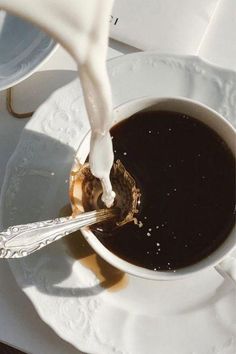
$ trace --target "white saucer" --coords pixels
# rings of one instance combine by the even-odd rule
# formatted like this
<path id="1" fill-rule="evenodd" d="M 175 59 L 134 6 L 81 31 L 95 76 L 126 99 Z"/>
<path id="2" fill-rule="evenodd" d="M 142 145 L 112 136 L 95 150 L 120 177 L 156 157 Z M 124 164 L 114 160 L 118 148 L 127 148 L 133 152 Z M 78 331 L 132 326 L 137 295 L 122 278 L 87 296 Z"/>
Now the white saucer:
<path id="1" fill-rule="evenodd" d="M 93 255 L 88 256 L 90 264 L 97 262 L 106 278 L 101 282 L 106 289 L 100 286 L 100 281 L 93 271 L 89 270 L 84 264 L 88 259 L 83 258 L 76 260 L 71 256 L 66 242 L 58 242 L 24 259 L 12 260 L 9 263 L 19 285 L 32 302 L 42 319 L 55 330 L 57 334 L 81 350 L 89 353 L 112 354 L 234 354 L 236 350 L 236 290 L 233 285 L 219 276 L 215 270 L 205 271 L 188 279 L 169 282 L 156 282 L 126 276 L 126 281 L 117 285 L 116 289 L 108 286 L 114 277 L 109 278 L 109 270 Z M 55 92 L 39 109 L 24 130 L 19 144 L 8 165 L 1 197 L 1 218 L 4 226 L 54 217 L 64 205 L 68 203 L 68 176 L 76 148 L 89 128 L 78 80 Z M 136 53 L 113 59 L 108 63 L 112 84 L 115 106 L 132 98 L 148 95 L 173 96 L 189 97 L 204 103 L 218 111 L 235 124 L 236 120 L 236 73 L 213 67 L 196 57 L 184 57 L 162 56 L 152 53 Z"/>

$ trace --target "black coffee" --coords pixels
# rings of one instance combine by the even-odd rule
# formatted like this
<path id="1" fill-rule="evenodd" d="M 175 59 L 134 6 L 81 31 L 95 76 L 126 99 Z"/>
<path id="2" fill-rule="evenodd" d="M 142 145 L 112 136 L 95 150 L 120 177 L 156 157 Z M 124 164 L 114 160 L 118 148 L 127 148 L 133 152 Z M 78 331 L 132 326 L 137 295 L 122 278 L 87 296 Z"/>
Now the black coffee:
<path id="1" fill-rule="evenodd" d="M 105 237 L 97 231 L 95 232 L 103 244 L 116 255 L 134 264 L 147 268 L 157 270 L 174 270 L 196 263 L 214 251 L 226 238 L 235 223 L 235 160 L 233 155 L 221 138 L 212 130 L 204 124 L 193 118 L 182 114 L 164 111 L 152 112 L 139 113 L 113 127 L 111 133 L 113 140 L 115 159 L 120 159 L 128 171 L 133 175 L 142 193 L 140 211 L 137 217 L 139 225 L 131 223 L 113 231 L 109 237 Z"/>

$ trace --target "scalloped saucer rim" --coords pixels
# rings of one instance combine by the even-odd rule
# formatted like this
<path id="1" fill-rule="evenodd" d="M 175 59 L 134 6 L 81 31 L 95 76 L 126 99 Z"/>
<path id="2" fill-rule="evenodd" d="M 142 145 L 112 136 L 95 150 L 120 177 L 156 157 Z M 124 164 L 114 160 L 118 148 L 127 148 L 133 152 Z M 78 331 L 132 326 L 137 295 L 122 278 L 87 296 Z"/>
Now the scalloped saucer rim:
<path id="1" fill-rule="evenodd" d="M 96 276 L 79 262 L 70 257 L 64 243 L 59 242 L 54 246 L 39 252 L 25 259 L 8 262 L 20 287 L 30 299 L 43 321 L 53 328 L 56 333 L 79 349 L 91 353 L 141 354 L 161 352 L 162 354 L 217 353 L 230 354 L 235 352 L 236 316 L 234 309 L 235 291 L 231 284 L 221 278 L 214 270 L 206 271 L 189 279 L 176 282 L 156 282 L 130 277 L 128 285 L 117 293 L 102 289 Z M 8 164 L 1 196 L 1 220 L 5 223 L 31 218 L 57 212 L 67 199 L 66 190 L 66 174 L 71 164 L 77 146 L 89 128 L 78 81 L 73 82 L 55 92 L 37 111 L 25 128 L 19 143 Z M 208 104 L 228 118 L 235 126 L 236 86 L 236 73 L 215 67 L 197 57 L 164 55 L 146 52 L 131 54 L 113 59 L 108 63 L 113 90 L 115 106 L 133 97 L 148 95 L 152 92 L 162 95 L 170 94 L 193 98 Z M 50 158 L 60 156 L 63 168 L 56 169 L 56 162 L 42 160 L 46 153 Z M 35 199 L 28 206 L 24 204 L 23 190 L 29 196 L 34 192 Z M 46 195 L 52 201 L 49 207 L 36 208 Z M 57 195 L 58 187 L 62 188 L 62 195 Z M 116 326 L 110 326 L 111 321 L 115 318 Z M 158 79 L 163 83 L 160 88 Z M 8 212 L 13 206 L 15 210 Z"/>

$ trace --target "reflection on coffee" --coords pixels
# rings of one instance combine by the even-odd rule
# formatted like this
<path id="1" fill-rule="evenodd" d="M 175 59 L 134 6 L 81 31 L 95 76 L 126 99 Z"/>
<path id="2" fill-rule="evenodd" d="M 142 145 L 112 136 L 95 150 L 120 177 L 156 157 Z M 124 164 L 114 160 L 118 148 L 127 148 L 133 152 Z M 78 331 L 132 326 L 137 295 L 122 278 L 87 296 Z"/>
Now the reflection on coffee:
<path id="1" fill-rule="evenodd" d="M 178 113 L 163 111 L 138 113 L 113 127 L 111 133 L 113 140 L 115 159 L 120 159 L 127 169 L 135 179 L 137 184 L 141 191 L 141 207 L 137 217 L 138 224 L 131 223 L 116 229 L 108 237 L 97 230 L 92 229 L 105 246 L 116 255 L 136 265 L 155 270 L 168 270 L 172 271 L 196 263 L 214 251 L 225 239 L 233 227 L 235 220 L 234 208 L 235 204 L 235 160 L 232 153 L 220 137 L 206 125 L 191 117 Z"/>

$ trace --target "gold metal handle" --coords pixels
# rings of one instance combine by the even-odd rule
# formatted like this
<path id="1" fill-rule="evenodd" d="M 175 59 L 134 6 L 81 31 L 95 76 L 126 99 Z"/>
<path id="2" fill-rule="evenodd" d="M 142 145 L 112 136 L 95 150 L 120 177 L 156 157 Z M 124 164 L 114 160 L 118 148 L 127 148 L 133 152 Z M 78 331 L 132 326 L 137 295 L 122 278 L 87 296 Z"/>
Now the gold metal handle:
<path id="1" fill-rule="evenodd" d="M 10 114 L 16 118 L 20 119 L 27 118 L 31 117 L 32 116 L 34 112 L 19 113 L 14 110 L 13 105 L 13 99 L 12 94 L 13 88 L 9 88 L 7 89 L 6 98 L 6 106 L 7 110 Z"/>

